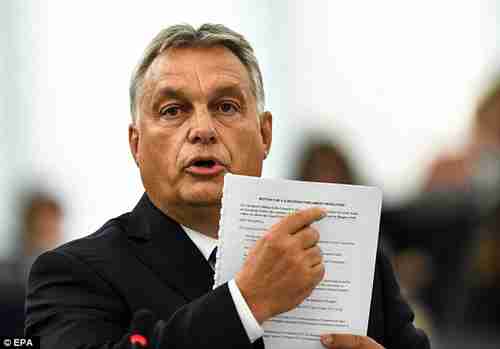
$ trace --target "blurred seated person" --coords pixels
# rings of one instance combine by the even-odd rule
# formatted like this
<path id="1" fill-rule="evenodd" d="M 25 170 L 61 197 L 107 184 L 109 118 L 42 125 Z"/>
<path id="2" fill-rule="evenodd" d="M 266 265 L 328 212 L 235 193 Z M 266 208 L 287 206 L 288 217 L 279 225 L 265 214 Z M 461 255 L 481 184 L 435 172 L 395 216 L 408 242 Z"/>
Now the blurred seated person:
<path id="1" fill-rule="evenodd" d="M 470 141 L 463 153 L 462 161 L 467 172 L 464 176 L 464 181 L 478 193 L 478 203 L 483 207 L 480 224 L 476 228 L 473 242 L 469 250 L 469 262 L 464 270 L 466 284 L 466 288 L 464 293 L 463 326 L 474 331 L 480 331 L 498 335 L 500 327 L 500 256 L 500 113 L 500 78 L 498 76 L 497 80 L 492 83 L 480 102 L 477 109 Z"/>
<path id="2" fill-rule="evenodd" d="M 500 255 L 499 251 L 500 243 L 498 236 L 500 229 L 500 80 L 491 86 L 478 105 L 469 138 L 465 146 L 453 152 L 442 153 L 431 163 L 422 194 L 409 204 L 390 210 L 383 219 L 384 227 L 389 227 L 391 239 L 399 249 L 418 246 L 428 252 L 431 258 L 434 275 L 430 287 L 426 289 L 422 296 L 430 307 L 439 324 L 449 329 L 464 328 L 471 330 L 475 328 L 487 329 L 493 326 L 496 330 L 500 323 L 500 303 L 497 296 L 500 286 L 500 272 L 497 267 Z"/>
<path id="3" fill-rule="evenodd" d="M 10 257 L 0 264 L 0 287 L 2 291 L 0 299 L 0 336 L 22 336 L 24 331 L 24 304 L 25 286 L 29 270 L 33 262 L 38 255 L 56 246 L 61 239 L 62 233 L 63 210 L 61 204 L 51 194 L 40 192 L 32 192 L 22 202 L 20 221 L 20 233 L 18 237 L 18 245 Z"/>

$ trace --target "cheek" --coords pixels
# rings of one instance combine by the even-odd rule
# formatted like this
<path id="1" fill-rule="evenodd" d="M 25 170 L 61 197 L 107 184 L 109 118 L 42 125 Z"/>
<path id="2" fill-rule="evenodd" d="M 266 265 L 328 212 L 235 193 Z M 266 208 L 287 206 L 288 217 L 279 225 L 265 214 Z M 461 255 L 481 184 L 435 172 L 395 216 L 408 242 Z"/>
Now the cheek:
<path id="1" fill-rule="evenodd" d="M 254 130 L 241 130 L 231 138 L 232 143 L 227 144 L 233 161 L 233 165 L 238 166 L 234 170 L 245 169 L 250 171 L 250 175 L 260 174 L 260 170 L 262 165 L 263 155 L 263 144 L 259 133 Z"/>
<path id="2" fill-rule="evenodd" d="M 170 132 L 152 130 L 144 134 L 142 139 L 141 150 L 143 164 L 142 165 L 155 171 L 159 176 L 163 176 L 167 175 L 171 176 L 175 175 L 175 171 L 177 162 L 177 155 L 181 143 L 177 134 Z"/>

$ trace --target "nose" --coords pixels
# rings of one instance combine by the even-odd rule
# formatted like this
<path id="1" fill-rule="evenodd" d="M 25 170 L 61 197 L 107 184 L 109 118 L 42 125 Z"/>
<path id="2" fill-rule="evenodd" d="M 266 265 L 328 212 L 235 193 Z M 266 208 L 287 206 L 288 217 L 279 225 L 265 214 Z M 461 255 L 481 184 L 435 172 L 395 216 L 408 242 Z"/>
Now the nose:
<path id="1" fill-rule="evenodd" d="M 216 143 L 217 139 L 217 135 L 214 127 L 212 117 L 208 111 L 209 110 L 202 110 L 197 112 L 193 115 L 192 126 L 188 134 L 188 140 L 193 144 L 211 144 Z"/>

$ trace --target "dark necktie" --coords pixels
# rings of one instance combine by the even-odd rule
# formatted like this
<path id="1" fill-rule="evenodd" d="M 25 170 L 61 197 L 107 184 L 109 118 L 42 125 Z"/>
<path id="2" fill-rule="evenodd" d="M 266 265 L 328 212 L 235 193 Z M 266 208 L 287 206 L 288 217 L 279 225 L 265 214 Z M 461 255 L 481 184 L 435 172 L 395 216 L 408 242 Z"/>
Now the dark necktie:
<path id="1" fill-rule="evenodd" d="M 216 246 L 213 251 L 211 253 L 208 260 L 209 263 L 213 270 L 214 269 L 215 269 L 216 258 L 217 248 Z"/>

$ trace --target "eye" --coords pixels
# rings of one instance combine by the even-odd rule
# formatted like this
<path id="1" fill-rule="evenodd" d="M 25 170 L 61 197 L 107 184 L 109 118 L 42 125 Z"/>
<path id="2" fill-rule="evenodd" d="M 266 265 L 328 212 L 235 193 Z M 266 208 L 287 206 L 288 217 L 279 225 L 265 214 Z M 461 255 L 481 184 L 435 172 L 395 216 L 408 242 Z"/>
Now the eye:
<path id="1" fill-rule="evenodd" d="M 169 105 L 162 107 L 159 112 L 161 116 L 163 116 L 167 118 L 174 118 L 178 116 L 179 116 L 182 111 L 182 107 L 179 105 Z"/>
<path id="2" fill-rule="evenodd" d="M 235 102 L 229 101 L 223 101 L 217 105 L 217 111 L 224 115 L 232 115 L 238 112 L 239 111 L 239 107 Z"/>

